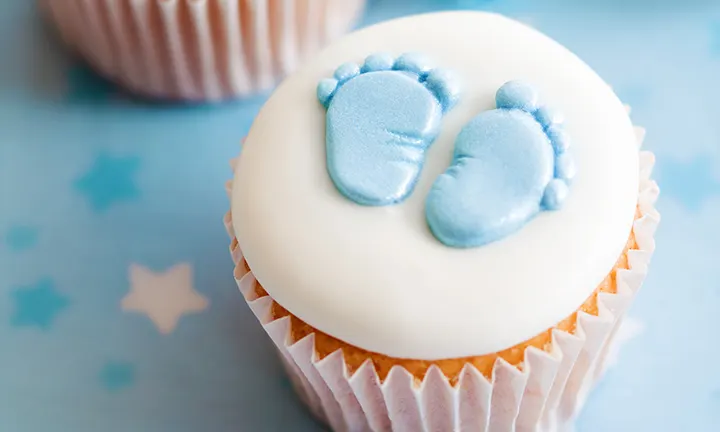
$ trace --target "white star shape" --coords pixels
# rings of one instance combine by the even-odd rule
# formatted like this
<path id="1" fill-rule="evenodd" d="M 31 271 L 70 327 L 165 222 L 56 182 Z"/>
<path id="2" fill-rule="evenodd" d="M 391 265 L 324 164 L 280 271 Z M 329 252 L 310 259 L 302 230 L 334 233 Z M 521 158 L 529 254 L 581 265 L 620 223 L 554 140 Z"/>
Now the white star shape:
<path id="1" fill-rule="evenodd" d="M 174 266 L 164 272 L 156 273 L 138 264 L 131 264 L 129 269 L 130 291 L 122 300 L 122 310 L 143 313 L 154 322 L 161 334 L 169 334 L 174 330 L 181 316 L 185 314 L 201 312 L 208 307 L 209 301 L 192 287 L 192 269 L 189 263 L 182 263 Z"/>

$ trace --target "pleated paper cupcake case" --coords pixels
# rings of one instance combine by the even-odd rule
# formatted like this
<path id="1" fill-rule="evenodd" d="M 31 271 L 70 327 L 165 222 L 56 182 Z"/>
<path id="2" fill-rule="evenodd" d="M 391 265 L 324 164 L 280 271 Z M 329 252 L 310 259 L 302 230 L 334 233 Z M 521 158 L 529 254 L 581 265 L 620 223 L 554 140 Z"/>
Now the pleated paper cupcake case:
<path id="1" fill-rule="evenodd" d="M 151 98 L 210 101 L 247 96 L 270 88 L 281 78 L 296 68 L 302 60 L 351 28 L 363 8 L 365 0 L 39 0 L 42 9 L 55 25 L 65 43 L 76 51 L 104 76 L 123 85 L 132 92 Z"/>
<path id="2" fill-rule="evenodd" d="M 235 275 L 240 291 L 278 349 L 299 394 L 315 415 L 337 431 L 492 431 L 556 431 L 569 430 L 589 391 L 605 370 L 608 350 L 628 308 L 644 281 L 655 246 L 654 236 L 660 217 L 654 206 L 659 193 L 657 185 L 650 177 L 655 160 L 652 152 L 640 151 L 640 189 L 638 205 L 641 215 L 633 224 L 638 249 L 628 251 L 629 269 L 617 271 L 617 294 L 598 293 L 598 316 L 579 312 L 575 334 L 553 330 L 551 343 L 546 351 L 531 347 L 526 350 L 521 370 L 501 359 L 496 361 L 490 381 L 471 365 L 465 367 L 456 386 L 452 387 L 440 369 L 433 365 L 419 384 L 408 371 L 398 366 L 394 367 L 382 384 L 370 361 L 365 363 L 350 377 L 340 350 L 318 361 L 312 334 L 292 344 L 289 317 L 273 319 L 271 311 L 273 300 L 268 296 L 258 298 L 255 292 L 255 277 L 245 264 L 232 227 L 231 213 L 227 213 L 223 221 L 231 238 L 231 255 L 236 267 Z M 635 127 L 638 143 L 642 145 L 644 130 Z M 226 185 L 229 194 L 231 186 L 229 181 Z"/>

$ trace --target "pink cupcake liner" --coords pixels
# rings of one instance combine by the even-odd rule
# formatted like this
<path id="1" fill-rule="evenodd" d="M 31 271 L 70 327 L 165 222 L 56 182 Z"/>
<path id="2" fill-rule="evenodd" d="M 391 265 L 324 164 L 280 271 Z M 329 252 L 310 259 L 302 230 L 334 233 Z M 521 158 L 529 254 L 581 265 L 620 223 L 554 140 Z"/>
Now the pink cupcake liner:
<path id="1" fill-rule="evenodd" d="M 43 10 L 57 28 L 64 42 L 89 62 L 98 72 L 133 92 L 152 98 L 197 101 L 214 101 L 246 96 L 271 88 L 277 81 L 297 67 L 302 60 L 351 28 L 364 6 L 365 0 L 39 0 Z"/>
<path id="2" fill-rule="evenodd" d="M 547 432 L 570 431 L 589 392 L 605 370 L 609 351 L 626 312 L 643 283 L 655 246 L 654 236 L 660 217 L 654 206 L 659 193 L 658 185 L 650 179 L 654 160 L 652 153 L 642 151 L 640 155 L 640 178 L 638 206 L 642 216 L 635 221 L 633 228 L 638 249 L 628 251 L 629 269 L 617 271 L 617 294 L 599 293 L 598 298 L 598 316 L 579 312 L 576 332 L 571 334 L 558 330 L 553 331 L 551 345 L 544 351 L 531 347 L 526 350 L 522 371 L 499 358 L 495 364 L 490 381 L 471 365 L 465 367 L 456 386 L 452 386 L 439 368 L 432 366 L 420 384 L 405 368 L 396 365 L 382 384 L 371 362 L 366 362 L 351 377 L 348 373 L 341 349 L 319 361 L 314 346 L 314 333 L 292 344 L 289 316 L 274 320 L 271 310 L 273 300 L 268 296 L 258 298 L 254 288 L 257 282 L 251 271 L 241 266 L 243 255 L 235 237 L 230 213 L 225 214 L 224 223 L 233 242 L 230 249 L 233 261 L 236 265 L 236 281 L 246 301 L 276 346 L 298 394 L 314 415 L 336 431 L 361 431 L 512 432 Z M 638 143 L 642 143 L 645 131 L 636 127 Z M 225 185 L 230 194 L 232 183 Z"/>

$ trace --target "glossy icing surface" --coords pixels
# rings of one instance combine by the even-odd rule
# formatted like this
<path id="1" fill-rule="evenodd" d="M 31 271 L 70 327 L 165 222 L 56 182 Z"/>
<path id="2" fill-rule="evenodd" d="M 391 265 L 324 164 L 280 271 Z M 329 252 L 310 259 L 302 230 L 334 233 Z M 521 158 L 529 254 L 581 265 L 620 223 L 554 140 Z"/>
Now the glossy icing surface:
<path id="1" fill-rule="evenodd" d="M 380 24 L 341 39 L 278 88 L 253 124 L 237 166 L 232 203 L 234 229 L 250 268 L 275 300 L 311 326 L 358 347 L 390 356 L 425 360 L 482 355 L 515 345 L 556 324 L 575 310 L 605 277 L 622 251 L 631 228 L 638 194 L 638 157 L 631 123 L 621 104 L 609 87 L 584 63 L 554 41 L 517 22 L 491 14 L 466 12 L 417 16 Z M 568 153 L 574 158 L 577 172 L 561 211 L 542 212 L 517 233 L 480 248 L 452 249 L 435 240 L 425 220 L 425 202 L 433 183 L 451 164 L 457 134 L 480 112 L 495 109 L 495 94 L 502 84 L 515 79 L 533 83 L 545 105 L 564 113 L 564 129 L 573 141 Z M 317 83 L 347 61 L 361 62 L 370 54 L 383 51 L 395 53 L 423 52 L 444 68 L 454 71 L 463 82 L 463 99 L 444 117 L 440 133 L 430 148 L 412 195 L 398 205 L 379 207 L 360 206 L 339 194 L 326 170 L 325 130 L 326 111 L 316 100 Z M 550 110 L 541 113 L 543 119 L 558 118 Z M 554 145 L 566 146 L 568 141 L 559 138 Z"/>
<path id="2" fill-rule="evenodd" d="M 427 198 L 426 213 L 429 227 L 438 240 L 451 247 L 475 247 L 499 240 L 519 230 L 542 210 L 558 210 L 568 196 L 568 184 L 574 173 L 573 159 L 566 151 L 567 139 L 560 145 L 552 144 L 553 137 L 563 137 L 561 126 L 556 117 L 546 115 L 547 109 L 540 107 L 536 90 L 526 83 L 511 81 L 502 85 L 496 95 L 497 109 L 481 112 L 461 130 L 455 141 L 452 164 L 434 183 Z"/>

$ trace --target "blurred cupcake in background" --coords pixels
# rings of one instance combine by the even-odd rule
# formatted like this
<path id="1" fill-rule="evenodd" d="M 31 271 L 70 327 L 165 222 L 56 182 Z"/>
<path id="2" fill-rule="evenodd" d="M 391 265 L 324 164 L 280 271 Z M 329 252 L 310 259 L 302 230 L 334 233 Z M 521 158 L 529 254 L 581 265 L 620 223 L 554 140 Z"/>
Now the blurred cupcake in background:
<path id="1" fill-rule="evenodd" d="M 270 88 L 279 80 L 298 66 L 301 61 L 350 29 L 362 12 L 366 0 L 39 0 L 43 11 L 56 26 L 64 42 L 86 60 L 102 75 L 141 96 L 157 99 L 205 102 L 249 96 Z"/>

